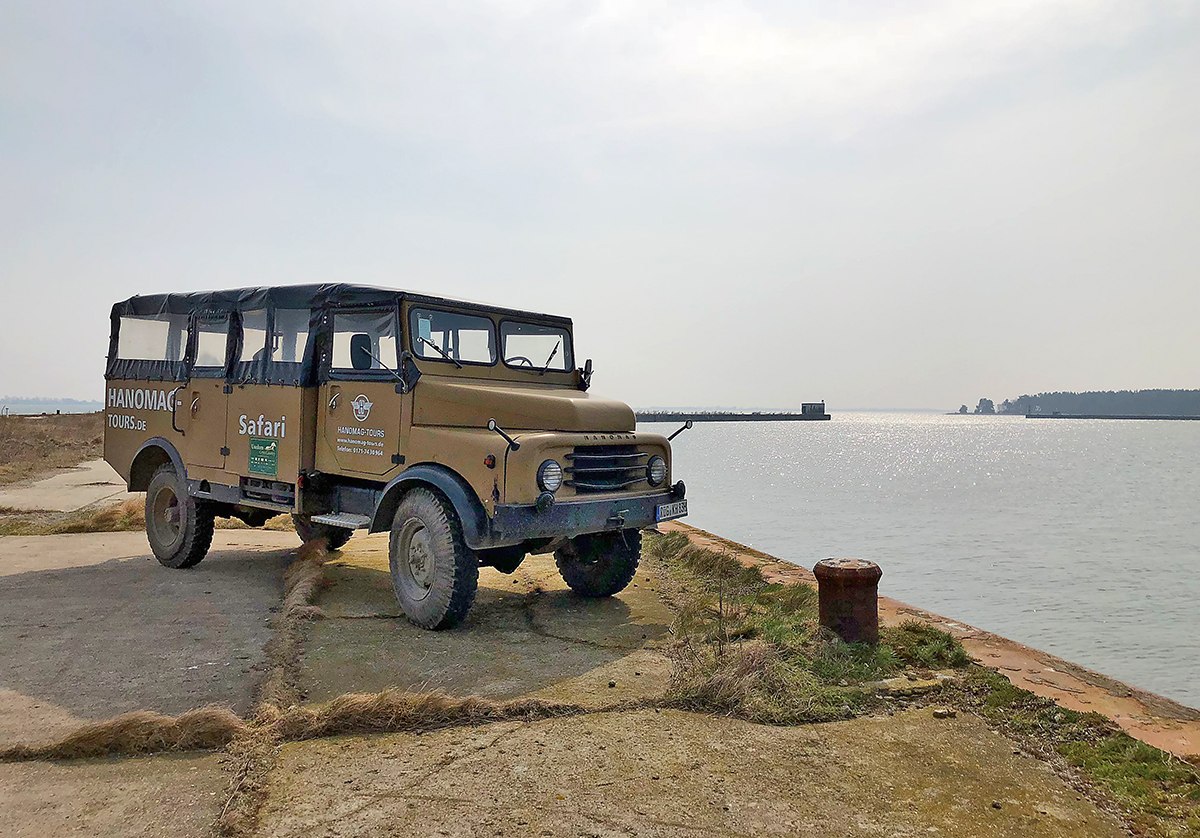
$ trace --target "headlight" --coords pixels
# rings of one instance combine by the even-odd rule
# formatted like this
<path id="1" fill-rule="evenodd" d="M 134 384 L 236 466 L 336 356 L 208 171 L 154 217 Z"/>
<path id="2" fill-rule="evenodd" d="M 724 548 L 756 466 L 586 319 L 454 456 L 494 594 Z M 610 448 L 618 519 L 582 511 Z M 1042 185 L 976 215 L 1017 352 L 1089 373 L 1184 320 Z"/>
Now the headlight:
<path id="1" fill-rule="evenodd" d="M 537 478 L 538 485 L 543 489 L 550 492 L 554 492 L 558 490 L 562 484 L 563 480 L 563 472 L 559 463 L 554 460 L 545 460 L 538 469 Z"/>
<path id="2" fill-rule="evenodd" d="M 664 458 L 657 456 L 652 456 L 647 465 L 647 478 L 649 483 L 653 486 L 658 486 L 664 483 L 667 477 L 667 468 Z"/>

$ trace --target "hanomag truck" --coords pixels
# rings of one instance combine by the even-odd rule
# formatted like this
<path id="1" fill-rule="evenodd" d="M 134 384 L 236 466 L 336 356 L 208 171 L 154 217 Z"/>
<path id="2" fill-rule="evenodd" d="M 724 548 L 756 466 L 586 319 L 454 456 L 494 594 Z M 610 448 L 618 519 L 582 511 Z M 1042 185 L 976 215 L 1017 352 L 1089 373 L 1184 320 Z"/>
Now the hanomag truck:
<path id="1" fill-rule="evenodd" d="M 571 319 L 400 291 L 341 283 L 138 296 L 113 305 L 106 373 L 105 457 L 133 491 L 146 492 L 146 535 L 158 561 L 169 568 L 191 568 L 207 555 L 217 517 L 233 517 L 255 527 L 289 512 L 303 541 L 324 537 L 333 550 L 342 547 L 356 530 L 389 531 L 390 568 L 396 599 L 411 622 L 428 629 L 452 628 L 466 616 L 474 600 L 481 565 L 511 574 L 528 554 L 552 553 L 570 589 L 585 597 L 611 596 L 627 586 L 638 568 L 642 529 L 688 514 L 684 483 L 672 481 L 670 441 L 659 434 L 638 432 L 628 405 L 589 394 L 592 363 L 576 368 Z"/>

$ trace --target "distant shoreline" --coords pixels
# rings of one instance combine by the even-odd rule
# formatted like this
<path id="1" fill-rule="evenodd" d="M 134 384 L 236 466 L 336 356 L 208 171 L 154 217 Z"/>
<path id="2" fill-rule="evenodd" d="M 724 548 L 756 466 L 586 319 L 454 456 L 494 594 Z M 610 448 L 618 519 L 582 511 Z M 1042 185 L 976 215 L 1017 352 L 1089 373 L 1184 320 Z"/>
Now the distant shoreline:
<path id="1" fill-rule="evenodd" d="M 826 421 L 831 419 L 831 415 L 826 412 L 817 413 L 789 412 L 768 413 L 756 412 L 741 413 L 737 412 L 713 412 L 657 411 L 635 411 L 636 421 L 643 422 L 747 422 L 772 421 Z"/>
<path id="2" fill-rule="evenodd" d="M 1130 420 L 1179 421 L 1200 421 L 1200 415 L 1149 415 L 1127 414 L 1122 415 L 1100 414 L 1068 414 L 1054 413 L 1052 414 L 1025 414 L 1025 418 L 1030 419 L 1097 419 Z"/>

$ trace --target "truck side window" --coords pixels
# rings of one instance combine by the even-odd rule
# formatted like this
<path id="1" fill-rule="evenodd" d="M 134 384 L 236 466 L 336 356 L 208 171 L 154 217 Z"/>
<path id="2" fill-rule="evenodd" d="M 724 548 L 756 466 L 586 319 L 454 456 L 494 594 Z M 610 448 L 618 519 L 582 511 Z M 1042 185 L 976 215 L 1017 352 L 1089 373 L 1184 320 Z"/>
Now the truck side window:
<path id="1" fill-rule="evenodd" d="M 196 348 L 193 367 L 224 368 L 226 363 L 226 354 L 229 330 L 229 318 L 227 316 L 218 318 L 198 318 L 195 323 L 196 333 Z"/>
<path id="2" fill-rule="evenodd" d="M 277 309 L 274 313 L 274 326 L 271 345 L 271 360 L 280 363 L 303 363 L 309 332 L 310 309 Z"/>
<path id="3" fill-rule="evenodd" d="M 344 372 L 362 372 L 387 368 L 393 370 L 398 369 L 398 358 L 395 320 L 392 312 L 388 310 L 380 313 L 370 312 L 334 313 L 333 343 L 331 369 Z"/>
<path id="4" fill-rule="evenodd" d="M 265 309 L 260 310 L 247 311 L 242 314 L 242 345 L 240 361 L 245 362 L 259 361 L 265 356 L 266 348 L 267 313 Z"/>
<path id="5" fill-rule="evenodd" d="M 128 315 L 120 317 L 117 354 L 118 359 L 180 362 L 183 358 L 188 336 L 188 315 L 162 313 L 154 315 Z"/>

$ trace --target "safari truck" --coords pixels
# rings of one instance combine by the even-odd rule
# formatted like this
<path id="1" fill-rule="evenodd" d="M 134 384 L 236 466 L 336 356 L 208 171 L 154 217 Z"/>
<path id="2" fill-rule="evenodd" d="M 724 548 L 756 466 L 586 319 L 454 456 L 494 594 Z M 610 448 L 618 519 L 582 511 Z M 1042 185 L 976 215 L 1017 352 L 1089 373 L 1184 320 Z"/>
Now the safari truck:
<path id="1" fill-rule="evenodd" d="M 463 620 L 474 600 L 481 565 L 511 574 L 528 554 L 553 553 L 561 575 L 572 590 L 585 597 L 607 597 L 627 587 L 639 564 L 642 529 L 688 514 L 684 483 L 673 481 L 669 438 L 636 430 L 634 414 L 627 404 L 590 395 L 591 360 L 577 368 L 571 319 L 394 290 L 339 284 L 135 296 L 113 306 L 106 376 L 104 456 L 133 491 L 146 492 L 146 533 L 154 555 L 168 568 L 189 568 L 202 561 L 211 543 L 215 518 L 236 518 L 255 527 L 282 513 L 290 514 L 303 541 L 322 537 L 337 550 L 357 531 L 389 532 L 390 572 L 397 601 L 411 622 L 428 629 L 449 628 Z"/>

